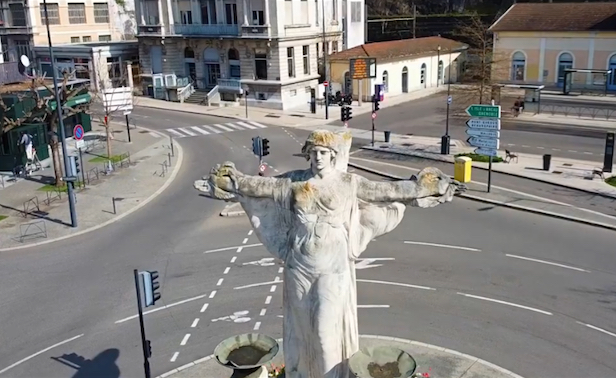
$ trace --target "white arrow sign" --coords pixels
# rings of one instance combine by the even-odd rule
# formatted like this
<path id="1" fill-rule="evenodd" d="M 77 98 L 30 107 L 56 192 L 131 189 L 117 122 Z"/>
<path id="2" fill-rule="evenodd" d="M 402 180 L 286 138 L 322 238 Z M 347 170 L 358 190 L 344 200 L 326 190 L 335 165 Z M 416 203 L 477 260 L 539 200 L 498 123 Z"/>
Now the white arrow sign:
<path id="1" fill-rule="evenodd" d="M 253 261 L 245 263 L 242 264 L 244 265 L 250 265 L 267 266 L 271 266 L 275 265 L 274 258 L 263 258 L 257 261 Z"/>
<path id="2" fill-rule="evenodd" d="M 501 123 L 500 119 L 490 119 L 470 118 L 466 123 L 467 126 L 472 129 L 479 129 L 500 130 L 501 128 Z"/>
<path id="3" fill-rule="evenodd" d="M 467 141 L 471 146 L 489 149 L 498 149 L 499 147 L 499 139 L 485 138 L 475 137 L 473 136 L 469 138 L 468 137 Z"/>
<path id="4" fill-rule="evenodd" d="M 391 261 L 396 260 L 393 258 L 368 258 L 364 259 L 358 259 L 359 263 L 356 263 L 355 268 L 358 269 L 366 269 L 370 268 L 379 267 L 383 265 L 381 264 L 370 265 L 374 262 L 379 261 Z"/>
<path id="5" fill-rule="evenodd" d="M 498 151 L 493 149 L 483 148 L 478 148 L 473 151 L 477 154 L 487 156 L 498 156 Z"/>
<path id="6" fill-rule="evenodd" d="M 475 129 L 470 129 L 470 128 L 466 130 L 466 134 L 470 136 L 482 137 L 491 138 L 500 138 L 500 132 L 495 130 Z"/>

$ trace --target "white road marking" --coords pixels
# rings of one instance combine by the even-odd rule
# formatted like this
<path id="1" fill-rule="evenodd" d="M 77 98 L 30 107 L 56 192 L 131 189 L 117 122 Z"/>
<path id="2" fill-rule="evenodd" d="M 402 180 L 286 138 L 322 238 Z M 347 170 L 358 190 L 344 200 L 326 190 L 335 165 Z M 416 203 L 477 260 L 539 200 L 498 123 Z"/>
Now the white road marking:
<path id="1" fill-rule="evenodd" d="M 198 324 L 200 319 L 199 318 L 195 318 L 192 324 L 191 323 L 191 328 L 195 328 Z"/>
<path id="2" fill-rule="evenodd" d="M 248 238 L 244 238 L 242 242 L 242 244 L 246 244 L 248 240 Z"/>
<path id="3" fill-rule="evenodd" d="M 192 126 L 191 129 L 192 129 L 203 135 L 209 135 L 211 134 L 207 131 L 201 129 L 197 126 Z"/>
<path id="4" fill-rule="evenodd" d="M 283 273 L 284 269 L 284 267 L 279 267 L 278 271 L 279 275 L 281 273 Z"/>
<path id="5" fill-rule="evenodd" d="M 251 318 L 245 316 L 250 312 L 248 311 L 237 311 L 239 312 L 234 312 L 232 315 L 228 316 L 221 317 L 216 319 L 212 319 L 212 322 L 223 321 L 232 321 L 236 323 L 243 323 L 247 322 L 251 320 Z"/>
<path id="6" fill-rule="evenodd" d="M 552 148 L 553 151 L 562 151 L 560 149 Z"/>
<path id="7" fill-rule="evenodd" d="M 269 258 L 263 258 L 259 260 L 245 263 L 241 264 L 244 265 L 252 265 L 267 266 L 271 266 L 275 265 L 274 259 L 273 257 L 271 258 L 267 257 Z"/>
<path id="8" fill-rule="evenodd" d="M 156 138 L 160 138 L 161 136 L 157 133 L 153 132 L 149 132 L 148 134 L 153 137 Z"/>
<path id="9" fill-rule="evenodd" d="M 576 323 L 583 325 L 587 327 L 598 331 L 611 336 L 614 337 L 616 337 L 616 333 L 613 333 L 604 329 L 594 326 L 593 325 L 577 321 Z M 1 374 L 1 370 L 0 372 Z"/>
<path id="10" fill-rule="evenodd" d="M 237 130 L 244 130 L 244 129 L 232 123 L 227 123 L 226 125 Z"/>
<path id="11" fill-rule="evenodd" d="M 281 283 L 284 281 L 280 280 L 280 281 L 275 280 L 273 281 L 252 284 L 241 286 L 236 287 L 233 289 L 238 290 L 243 289 L 256 287 L 274 284 L 277 283 Z"/>
<path id="12" fill-rule="evenodd" d="M 182 346 L 186 345 L 187 342 L 191 335 L 188 333 L 187 333 L 182 340 L 180 344 Z"/>
<path id="13" fill-rule="evenodd" d="M 459 292 L 457 294 L 467 297 L 472 298 L 478 299 L 491 302 L 502 304 L 510 306 L 528 310 L 547 315 L 554 315 L 550 312 L 549 312 L 531 307 L 521 305 L 509 302 L 499 300 L 485 297 L 468 294 L 467 294 Z"/>
<path id="14" fill-rule="evenodd" d="M 357 308 L 390 308 L 390 306 L 388 305 L 357 305 Z"/>
<path id="15" fill-rule="evenodd" d="M 252 229 L 248 232 L 248 236 L 252 235 L 253 231 Z"/>
<path id="16" fill-rule="evenodd" d="M 537 149 L 544 149 L 544 147 L 537 147 Z"/>
<path id="17" fill-rule="evenodd" d="M 271 294 L 272 293 L 276 291 L 276 285 L 272 285 L 270 289 Z"/>
<path id="18" fill-rule="evenodd" d="M 563 268 L 568 269 L 574 270 L 582 272 L 590 272 L 590 271 L 583 269 L 571 266 L 561 264 L 547 261 L 515 255 L 510 254 L 506 254 L 505 256 L 514 258 L 524 260 L 551 265 Z"/>
<path id="19" fill-rule="evenodd" d="M 236 252 L 239 253 L 243 250 L 243 247 L 238 247 L 240 248 L 237 248 Z"/>
<path id="20" fill-rule="evenodd" d="M 238 120 L 237 124 L 238 124 L 249 129 L 256 129 L 258 128 L 254 126 L 244 122 L 239 122 Z"/>
<path id="21" fill-rule="evenodd" d="M 357 279 L 357 282 L 371 283 L 378 284 L 397 286 L 427 290 L 435 290 L 437 289 L 429 287 L 402 283 L 385 281 L 375 280 Z"/>
<path id="22" fill-rule="evenodd" d="M 216 286 L 221 286 L 224 280 L 223 278 L 220 278 L 217 283 Z"/>
<path id="23" fill-rule="evenodd" d="M 170 362 L 175 362 L 179 354 L 180 353 L 176 351 L 172 356 L 170 360 Z"/>
<path id="24" fill-rule="evenodd" d="M 356 269 L 366 269 L 370 268 L 379 267 L 383 265 L 381 264 L 372 264 L 373 262 L 380 261 L 389 261 L 396 260 L 393 258 L 361 258 L 363 259 L 358 259 L 358 261 L 355 266 Z"/>
<path id="25" fill-rule="evenodd" d="M 85 334 L 82 334 L 75 336 L 66 340 L 62 341 L 44 349 L 24 358 L 1 370 L 0 369 L 0 374 L 4 373 L 19 365 L 20 365 L 25 362 L 52 349 L 82 337 Z"/>
<path id="26" fill-rule="evenodd" d="M 214 298 L 216 294 L 216 290 L 215 290 L 211 292 L 209 296 L 210 299 Z"/>
<path id="27" fill-rule="evenodd" d="M 208 125 L 203 125 L 199 126 L 202 127 L 216 134 L 223 132 L 215 128 Z"/>
<path id="28" fill-rule="evenodd" d="M 205 303 L 200 310 L 201 313 L 205 312 L 207 309 L 209 305 L 208 303 Z"/>
<path id="29" fill-rule="evenodd" d="M 247 122 L 253 125 L 258 127 L 259 128 L 266 128 L 268 127 L 257 122 L 251 121 L 249 121 Z"/>
<path id="30" fill-rule="evenodd" d="M 229 132 L 234 131 L 234 130 L 226 126 L 219 124 L 215 124 L 212 126 L 215 126 L 224 130 L 224 131 L 228 131 Z"/>
<path id="31" fill-rule="evenodd" d="M 234 263 L 236 261 L 237 257 L 235 255 L 234 258 L 233 256 L 230 262 L 230 263 Z"/>
<path id="32" fill-rule="evenodd" d="M 173 303 L 154 309 L 147 311 L 143 312 L 143 315 L 151 314 L 152 313 L 179 305 L 196 300 L 204 298 L 207 295 L 203 294 L 205 295 L 201 295 Z M 116 321 L 115 320 L 115 324 L 119 324 L 138 317 L 138 314 L 136 314 L 120 320 Z"/>
<path id="33" fill-rule="evenodd" d="M 259 330 L 260 326 L 261 326 L 261 322 L 256 322 L 253 329 L 254 330 L 256 331 Z"/>
<path id="34" fill-rule="evenodd" d="M 270 304 L 272 299 L 272 296 L 267 296 L 265 302 L 266 305 Z"/>
<path id="35" fill-rule="evenodd" d="M 167 129 L 167 131 L 180 137 L 184 137 L 186 136 L 181 133 L 173 129 Z"/>
<path id="36" fill-rule="evenodd" d="M 591 152 L 583 152 L 584 154 L 589 155 L 593 155 L 593 153 Z"/>
<path id="37" fill-rule="evenodd" d="M 264 308 L 262 310 L 261 308 L 260 315 L 261 316 L 265 316 L 267 310 Z"/>
<path id="38" fill-rule="evenodd" d="M 189 135 L 190 136 L 195 136 L 198 134 L 191 132 L 193 131 L 188 130 L 187 128 L 179 127 L 178 130 L 180 130 L 185 133 Z"/>
<path id="39" fill-rule="evenodd" d="M 450 245 L 433 243 L 424 242 L 408 241 L 404 241 L 405 244 L 410 244 L 428 246 L 436 247 L 453 249 L 457 249 L 471 251 L 480 252 L 481 250 L 479 249 L 467 247 Z"/>
<path id="40" fill-rule="evenodd" d="M 253 247 L 260 246 L 263 244 L 261 243 L 258 243 L 254 244 L 240 246 L 237 246 L 227 247 L 210 250 L 205 251 L 204 253 L 212 253 L 219 252 L 236 249 L 239 247 L 240 248 L 248 248 Z"/>
<path id="41" fill-rule="evenodd" d="M 224 275 L 228 274 L 229 270 L 230 272 L 230 267 L 226 267 L 223 273 Z"/>
<path id="42" fill-rule="evenodd" d="M 577 153 L 577 151 L 575 150 L 568 150 L 568 152 Z"/>

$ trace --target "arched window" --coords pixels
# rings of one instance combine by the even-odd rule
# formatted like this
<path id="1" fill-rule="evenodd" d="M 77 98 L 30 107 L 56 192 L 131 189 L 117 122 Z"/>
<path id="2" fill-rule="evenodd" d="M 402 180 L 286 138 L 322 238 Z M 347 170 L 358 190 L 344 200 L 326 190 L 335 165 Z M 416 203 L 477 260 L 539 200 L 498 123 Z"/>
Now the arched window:
<path id="1" fill-rule="evenodd" d="M 565 70 L 573 68 L 573 55 L 567 52 L 564 52 L 559 55 L 558 60 L 558 68 L 557 72 L 558 72 L 557 82 L 560 86 L 564 83 L 565 75 Z"/>
<path id="2" fill-rule="evenodd" d="M 241 78 L 240 57 L 238 50 L 234 48 L 230 48 L 228 51 L 229 73 L 229 77 L 237 79 Z"/>
<path id="3" fill-rule="evenodd" d="M 228 51 L 228 59 L 231 60 L 240 60 L 240 56 L 238 50 L 234 48 L 230 48 Z"/>
<path id="4" fill-rule="evenodd" d="M 525 67 L 526 59 L 525 54 L 519 51 L 514 53 L 512 57 L 511 70 L 511 81 L 525 81 Z"/>
<path id="5" fill-rule="evenodd" d="M 195 58 L 195 54 L 193 49 L 189 47 L 186 47 L 184 51 L 184 58 L 193 59 Z"/>
<path id="6" fill-rule="evenodd" d="M 426 86 L 426 75 L 427 67 L 425 63 L 423 63 L 421 67 L 420 74 L 420 83 L 423 88 L 427 87 Z"/>
<path id="7" fill-rule="evenodd" d="M 353 83 L 349 71 L 346 71 L 344 75 L 344 93 L 347 94 L 352 94 L 353 92 Z"/>
<path id="8" fill-rule="evenodd" d="M 610 57 L 607 69 L 612 71 L 611 72 L 607 78 L 607 86 L 609 91 L 616 91 L 616 53 L 615 53 Z"/>
<path id="9" fill-rule="evenodd" d="M 442 60 L 438 62 L 437 85 L 443 82 L 443 75 L 444 71 L 443 66 L 443 62 Z"/>
<path id="10" fill-rule="evenodd" d="M 382 79 L 383 89 L 386 94 L 388 91 L 388 72 L 386 71 L 384 71 L 382 75 Z"/>
<path id="11" fill-rule="evenodd" d="M 408 77 L 408 69 L 405 65 L 402 70 L 402 78 L 401 76 L 402 84 L 402 93 L 408 93 L 408 82 L 409 78 Z"/>

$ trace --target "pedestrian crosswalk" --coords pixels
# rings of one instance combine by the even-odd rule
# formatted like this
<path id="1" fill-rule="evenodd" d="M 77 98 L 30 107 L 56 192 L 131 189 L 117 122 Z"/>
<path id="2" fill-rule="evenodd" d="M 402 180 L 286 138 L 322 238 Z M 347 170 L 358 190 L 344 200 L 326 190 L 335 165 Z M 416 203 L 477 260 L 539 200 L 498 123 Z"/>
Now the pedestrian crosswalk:
<path id="1" fill-rule="evenodd" d="M 249 121 L 237 121 L 237 122 L 217 124 L 194 126 L 186 126 L 173 128 L 169 128 L 165 130 L 169 135 L 175 138 L 195 137 L 207 135 L 213 135 L 227 132 L 231 132 L 249 130 L 254 130 L 266 128 L 268 127 L 257 122 Z"/>

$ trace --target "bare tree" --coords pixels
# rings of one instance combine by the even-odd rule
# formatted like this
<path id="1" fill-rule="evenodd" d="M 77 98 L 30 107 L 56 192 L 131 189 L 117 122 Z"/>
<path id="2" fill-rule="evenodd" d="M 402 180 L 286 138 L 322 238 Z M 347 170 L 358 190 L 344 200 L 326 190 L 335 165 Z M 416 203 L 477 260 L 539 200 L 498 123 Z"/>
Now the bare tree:
<path id="1" fill-rule="evenodd" d="M 27 123 L 45 123 L 48 143 L 51 148 L 56 187 L 64 184 L 62 180 L 63 175 L 62 162 L 60 158 L 60 143 L 58 133 L 59 120 L 57 110 L 51 104 L 56 102 L 55 89 L 48 81 L 41 77 L 37 77 L 28 82 L 3 86 L 1 93 L 17 95 L 18 100 L 11 106 L 7 106 L 0 95 L 0 107 L 3 113 L 2 126 L 0 134 L 6 133 L 15 128 Z M 60 106 L 63 111 L 64 118 L 87 111 L 88 103 L 67 107 L 66 103 L 78 95 L 87 92 L 87 85 L 79 84 L 68 87 L 69 79 L 72 76 L 70 72 L 65 72 L 62 81 L 58 86 L 60 101 Z M 23 106 L 23 113 L 12 118 L 7 115 L 18 105 Z"/>

